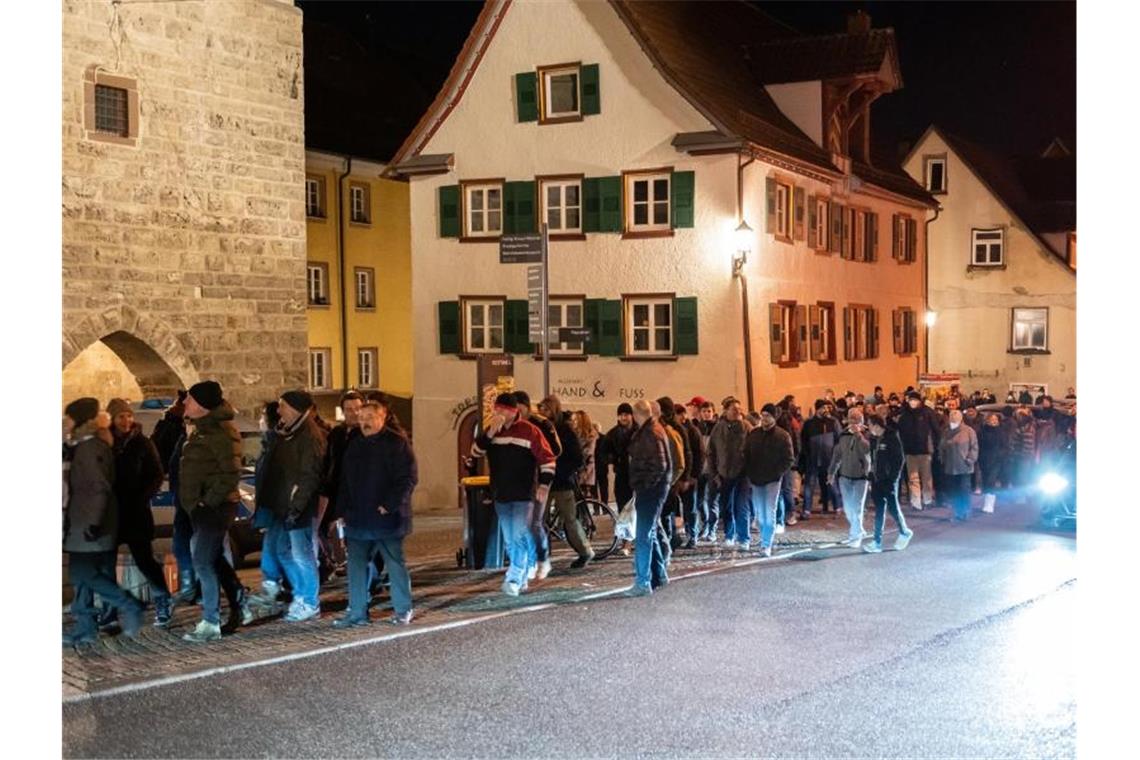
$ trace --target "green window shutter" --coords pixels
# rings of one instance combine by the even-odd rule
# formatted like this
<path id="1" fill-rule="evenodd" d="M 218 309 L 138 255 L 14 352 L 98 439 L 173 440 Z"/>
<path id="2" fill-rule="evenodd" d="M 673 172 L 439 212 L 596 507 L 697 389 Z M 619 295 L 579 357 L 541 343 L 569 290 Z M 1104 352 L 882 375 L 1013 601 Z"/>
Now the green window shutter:
<path id="1" fill-rule="evenodd" d="M 533 72 L 524 72 L 515 75 L 516 100 L 517 104 L 517 122 L 533 122 L 538 120 L 537 86 L 537 74 Z"/>
<path id="2" fill-rule="evenodd" d="M 503 193 L 504 219 L 503 229 L 505 234 L 520 233 L 536 232 L 535 208 L 535 182 L 531 181 L 505 182 Z"/>
<path id="3" fill-rule="evenodd" d="M 672 208 L 671 215 L 673 228 L 692 228 L 694 224 L 695 172 L 691 171 L 672 172 L 670 184 Z"/>
<path id="4" fill-rule="evenodd" d="M 766 193 L 766 226 L 765 228 L 767 233 L 775 234 L 777 227 L 777 198 L 776 181 L 774 177 L 767 177 L 765 181 Z"/>
<path id="5" fill-rule="evenodd" d="M 583 325 L 590 330 L 591 336 L 586 343 L 585 350 L 586 354 L 599 354 L 602 312 L 605 299 L 586 299 L 584 303 Z"/>
<path id="6" fill-rule="evenodd" d="M 504 348 L 506 353 L 515 354 L 526 354 L 533 353 L 534 347 L 529 341 L 529 329 L 528 302 L 524 300 L 508 300 L 505 305 L 504 320 Z"/>
<path id="7" fill-rule="evenodd" d="M 440 237 L 446 238 L 450 237 L 455 238 L 459 237 L 460 226 L 459 209 L 460 192 L 458 184 L 439 187 L 439 203 Z"/>
<path id="8" fill-rule="evenodd" d="M 600 113 L 599 65 L 595 64 L 582 65 L 580 72 L 581 102 L 581 114 L 586 115 L 596 115 Z"/>
<path id="9" fill-rule="evenodd" d="M 622 323 L 622 300 L 606 300 L 601 302 L 600 329 L 598 342 L 598 353 L 602 356 L 623 356 Z"/>
<path id="10" fill-rule="evenodd" d="M 600 232 L 622 232 L 623 228 L 622 211 L 622 180 L 621 176 L 598 178 L 598 182 L 600 201 Z"/>
<path id="11" fill-rule="evenodd" d="M 458 301 L 443 301 L 438 303 L 439 337 L 439 348 L 440 354 L 457 354 L 461 353 L 459 306 Z"/>
<path id="12" fill-rule="evenodd" d="M 674 352 L 679 355 L 698 355 L 698 314 L 696 297 L 680 297 L 673 300 L 674 334 Z"/>
<path id="13" fill-rule="evenodd" d="M 601 202 L 600 197 L 600 178 L 585 178 L 582 183 L 583 209 L 583 232 L 601 232 L 600 219 Z"/>

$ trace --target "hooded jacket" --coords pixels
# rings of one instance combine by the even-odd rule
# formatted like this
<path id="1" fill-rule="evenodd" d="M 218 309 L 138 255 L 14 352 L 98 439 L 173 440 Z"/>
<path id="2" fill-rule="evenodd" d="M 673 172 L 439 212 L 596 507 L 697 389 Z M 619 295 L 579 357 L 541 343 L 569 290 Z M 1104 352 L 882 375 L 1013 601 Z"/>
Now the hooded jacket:
<path id="1" fill-rule="evenodd" d="M 142 426 L 136 422 L 125 435 L 113 430 L 114 441 L 115 473 L 114 488 L 119 511 L 119 543 L 148 542 L 154 538 L 154 523 L 150 502 L 161 486 L 164 477 L 162 464 L 155 444 L 142 434 Z"/>
<path id="2" fill-rule="evenodd" d="M 552 486 L 552 491 L 563 491 L 572 489 L 575 481 L 575 474 L 582 468 L 584 461 L 582 449 L 579 441 L 568 421 L 568 415 L 564 413 L 561 418 L 554 423 L 554 428 L 557 438 L 561 445 L 561 452 L 557 454 L 555 474 Z"/>
<path id="3" fill-rule="evenodd" d="M 233 421 L 235 416 L 233 408 L 228 402 L 224 402 L 202 418 L 191 420 L 192 426 L 182 447 L 178 478 L 178 493 L 181 507 L 191 514 L 200 505 L 210 509 L 217 509 L 240 500 L 238 488 L 241 472 L 241 436 Z"/>
<path id="4" fill-rule="evenodd" d="M 325 436 L 308 410 L 290 426 L 279 425 L 276 438 L 264 465 L 257 494 L 259 508 L 267 507 L 279 519 L 298 526 L 316 517 L 324 468 L 326 444 Z"/>
<path id="5" fill-rule="evenodd" d="M 635 427 L 632 423 L 628 428 L 617 424 L 607 432 L 600 442 L 598 462 L 602 469 L 601 479 L 605 477 L 605 468 L 609 465 L 614 466 L 615 483 L 628 483 L 629 477 L 629 468 L 628 445 Z"/>
<path id="6" fill-rule="evenodd" d="M 895 487 L 900 477 L 905 460 L 902 443 L 897 428 L 892 425 L 887 427 L 882 436 L 871 440 L 873 485 L 878 490 L 888 490 Z"/>
<path id="7" fill-rule="evenodd" d="M 775 424 L 772 428 L 766 430 L 761 426 L 752 430 L 747 434 L 744 447 L 745 471 L 752 485 L 763 485 L 781 480 L 791 468 L 795 460 L 792 438 L 789 432 Z"/>
<path id="8" fill-rule="evenodd" d="M 418 482 L 418 468 L 411 445 L 403 435 L 387 427 L 372 436 L 352 435 L 344 453 L 337 502 L 345 520 L 347 537 L 372 538 L 401 538 L 411 533 L 412 523 L 411 495 Z"/>
<path id="9" fill-rule="evenodd" d="M 113 551 L 117 545 L 117 508 L 114 492 L 114 456 L 112 448 L 100 433 L 97 423 L 93 420 L 74 430 L 67 446 L 67 469 L 68 497 L 65 513 L 64 550 L 70 553 L 92 553 Z"/>
<path id="10" fill-rule="evenodd" d="M 936 413 L 928 407 L 921 404 L 915 409 L 911 409 L 908 403 L 903 409 L 899 417 L 898 426 L 900 436 L 906 455 L 920 455 L 931 454 L 938 448 L 940 427 Z"/>

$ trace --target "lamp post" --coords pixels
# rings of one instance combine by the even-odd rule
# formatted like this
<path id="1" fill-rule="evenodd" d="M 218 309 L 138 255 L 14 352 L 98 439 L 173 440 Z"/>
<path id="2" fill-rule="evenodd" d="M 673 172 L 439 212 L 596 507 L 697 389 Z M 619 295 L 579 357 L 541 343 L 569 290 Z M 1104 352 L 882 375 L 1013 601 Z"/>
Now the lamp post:
<path id="1" fill-rule="evenodd" d="M 733 277 L 740 280 L 741 291 L 743 334 L 746 381 L 746 391 L 748 404 L 747 411 L 751 411 L 755 408 L 752 371 L 752 358 L 747 283 L 747 279 L 743 270 L 754 239 L 753 230 L 742 217 L 740 222 L 734 232 L 736 250 L 732 258 L 732 269 Z"/>

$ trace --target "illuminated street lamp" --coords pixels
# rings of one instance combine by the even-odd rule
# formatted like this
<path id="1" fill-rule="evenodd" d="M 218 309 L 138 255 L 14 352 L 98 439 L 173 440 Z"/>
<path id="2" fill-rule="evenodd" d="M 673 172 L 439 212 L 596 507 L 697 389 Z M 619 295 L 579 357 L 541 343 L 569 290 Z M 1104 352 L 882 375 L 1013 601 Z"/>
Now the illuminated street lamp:
<path id="1" fill-rule="evenodd" d="M 733 256 L 732 260 L 734 277 L 741 276 L 743 267 L 751 250 L 754 234 L 753 229 L 748 225 L 746 221 L 742 218 L 734 233 L 736 251 Z"/>
<path id="2" fill-rule="evenodd" d="M 925 314 L 925 323 L 927 327 L 932 327 L 936 325 L 937 319 L 937 312 L 929 310 Z"/>

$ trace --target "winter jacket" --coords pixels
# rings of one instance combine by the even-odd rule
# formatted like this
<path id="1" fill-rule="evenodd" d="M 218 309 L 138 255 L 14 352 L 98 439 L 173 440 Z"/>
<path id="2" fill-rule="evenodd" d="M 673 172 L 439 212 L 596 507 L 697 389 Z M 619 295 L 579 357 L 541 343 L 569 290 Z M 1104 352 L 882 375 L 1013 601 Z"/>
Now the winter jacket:
<path id="1" fill-rule="evenodd" d="M 1006 432 L 1000 425 L 996 426 L 983 425 L 978 436 L 979 442 L 979 464 L 983 473 L 996 474 L 1001 472 L 1005 462 L 1009 444 Z"/>
<path id="2" fill-rule="evenodd" d="M 671 485 L 675 485 L 686 476 L 687 459 L 685 449 L 686 445 L 685 440 L 675 427 L 667 423 L 660 423 L 667 437 L 671 474 L 670 481 Z"/>
<path id="3" fill-rule="evenodd" d="M 797 433 L 795 423 L 788 411 L 785 408 L 777 419 L 777 426 L 786 431 L 792 440 L 794 460 L 793 465 L 798 466 L 801 444 L 800 437 Z"/>
<path id="4" fill-rule="evenodd" d="M 977 436 L 971 427 L 962 424 L 955 430 L 948 429 L 947 433 L 941 442 L 939 450 L 942 470 L 945 475 L 963 475 L 973 473 L 979 454 L 979 450 Z"/>
<path id="5" fill-rule="evenodd" d="M 68 499 L 66 510 L 63 549 L 70 553 L 91 553 L 113 551 L 117 545 L 117 508 L 114 492 L 114 452 L 104 438 L 106 431 L 99 432 L 94 420 L 74 430 L 68 445 Z"/>
<path id="6" fill-rule="evenodd" d="M 888 490 L 895 487 L 900 477 L 905 460 L 902 443 L 897 428 L 888 427 L 880 438 L 871 438 L 872 464 L 872 481 L 874 488 L 882 490 Z"/>
<path id="7" fill-rule="evenodd" d="M 940 428 L 936 413 L 928 407 L 921 405 L 916 409 L 912 409 L 908 406 L 904 407 L 899 417 L 898 424 L 899 433 L 906 455 L 916 455 L 931 454 L 938 448 Z"/>
<path id="8" fill-rule="evenodd" d="M 1033 459 L 1036 455 L 1036 424 L 1031 418 L 1024 422 L 1016 422 L 1010 436 L 1010 445 L 1011 453 L 1016 457 L 1022 459 Z"/>
<path id="9" fill-rule="evenodd" d="M 683 428 L 687 437 L 688 451 L 691 458 L 688 467 L 688 478 L 695 480 L 703 474 L 705 465 L 704 446 L 700 429 L 693 421 L 686 421 Z"/>
<path id="10" fill-rule="evenodd" d="M 599 464 L 602 469 L 601 478 L 605 478 L 606 467 L 613 465 L 615 476 L 615 483 L 628 483 L 629 477 L 629 468 L 628 445 L 635 428 L 632 424 L 628 427 L 623 427 L 619 424 L 611 428 L 600 441 L 601 451 L 599 458 Z"/>
<path id="11" fill-rule="evenodd" d="M 178 493 L 181 507 L 191 514 L 200 504 L 209 509 L 217 509 L 227 504 L 240 502 L 238 487 L 241 473 L 241 436 L 233 421 L 235 414 L 232 406 L 226 401 L 201 418 L 191 421 L 192 427 L 182 447 L 178 479 Z"/>
<path id="12" fill-rule="evenodd" d="M 568 419 L 568 415 L 564 413 L 561 419 L 554 423 L 554 428 L 558 439 L 562 445 L 561 453 L 556 456 L 556 468 L 552 487 L 552 491 L 561 491 L 572 490 L 578 471 L 582 468 L 584 461 L 582 450 L 577 437 L 570 425 Z"/>
<path id="13" fill-rule="evenodd" d="M 871 444 L 863 434 L 854 432 L 849 427 L 841 434 L 833 452 L 828 471 L 829 478 L 841 477 L 849 479 L 870 479 L 871 473 Z"/>
<path id="14" fill-rule="evenodd" d="M 752 485 L 763 485 L 781 480 L 795 462 L 794 449 L 791 435 L 777 424 L 767 430 L 760 426 L 750 431 L 746 437 L 744 447 L 745 472 Z"/>
<path id="15" fill-rule="evenodd" d="M 561 455 L 563 446 L 555 426 L 548 418 L 538 414 L 532 414 L 528 416 L 527 421 L 534 425 L 541 431 L 547 442 L 553 455 L 557 458 Z"/>
<path id="16" fill-rule="evenodd" d="M 833 450 L 838 440 L 840 432 L 840 427 L 837 421 L 829 416 L 825 417 L 818 414 L 805 421 L 801 434 L 802 441 L 800 471 L 806 475 L 826 472 L 830 464 Z"/>
<path id="17" fill-rule="evenodd" d="M 359 427 L 350 427 L 344 423 L 333 428 L 328 434 L 326 440 L 326 451 L 322 471 L 322 481 L 319 495 L 326 497 L 329 501 L 326 514 L 332 517 L 338 517 L 337 506 L 343 461 L 343 457 L 351 440 L 360 434 Z"/>
<path id="18" fill-rule="evenodd" d="M 740 477 L 744 471 L 744 445 L 746 437 L 751 428 L 743 419 L 733 422 L 721 417 L 711 433 L 708 452 L 710 464 L 710 471 L 714 477 L 730 480 Z"/>
<path id="19" fill-rule="evenodd" d="M 585 487 L 591 487 L 595 485 L 598 478 L 597 455 L 600 438 L 599 432 L 595 429 L 588 438 L 577 437 L 582 453 L 583 463 L 579 473 L 579 483 Z"/>
<path id="20" fill-rule="evenodd" d="M 278 519 L 299 527 L 317 516 L 325 462 L 326 442 L 324 435 L 309 410 L 290 427 L 278 426 L 276 438 L 264 466 L 257 492 L 258 508 L 268 508 Z"/>
<path id="21" fill-rule="evenodd" d="M 177 443 L 185 434 L 185 422 L 182 415 L 167 411 L 162 418 L 156 424 L 150 438 L 157 451 L 164 473 L 167 471 Z"/>
<path id="22" fill-rule="evenodd" d="M 663 427 L 655 420 L 650 419 L 636 428 L 630 438 L 628 449 L 629 463 L 629 485 L 636 492 L 670 484 L 672 477 L 668 437 Z"/>
<path id="23" fill-rule="evenodd" d="M 385 538 L 401 538 L 411 533 L 412 523 L 411 495 L 418 481 L 417 463 L 411 445 L 403 435 L 389 428 L 385 428 L 372 436 L 354 435 L 349 439 L 340 470 L 340 481 L 337 498 L 346 526 L 346 533 L 356 531 Z M 386 514 L 380 513 L 380 507 L 384 508 Z"/>
<path id="24" fill-rule="evenodd" d="M 709 449 L 712 432 L 716 425 L 717 420 L 708 421 L 702 420 L 695 421 L 695 426 L 700 435 L 701 443 L 701 447 L 702 465 L 700 474 L 705 477 L 711 477 L 713 474 L 711 470 L 711 461 L 709 455 Z"/>
<path id="25" fill-rule="evenodd" d="M 154 523 L 150 500 L 161 487 L 164 476 L 163 469 L 155 443 L 142 434 L 142 426 L 136 422 L 127 434 L 121 435 L 114 430 L 115 481 L 114 487 L 118 509 L 118 543 L 149 542 L 154 539 Z"/>
<path id="26" fill-rule="evenodd" d="M 486 456 L 489 464 L 491 491 L 496 502 L 534 501 L 536 476 L 539 484 L 550 485 L 554 479 L 556 467 L 556 458 L 544 433 L 534 424 L 524 419 L 516 419 L 512 424 L 501 429 L 492 436 L 486 431 L 482 431 L 472 445 L 472 457 L 477 458 Z"/>

